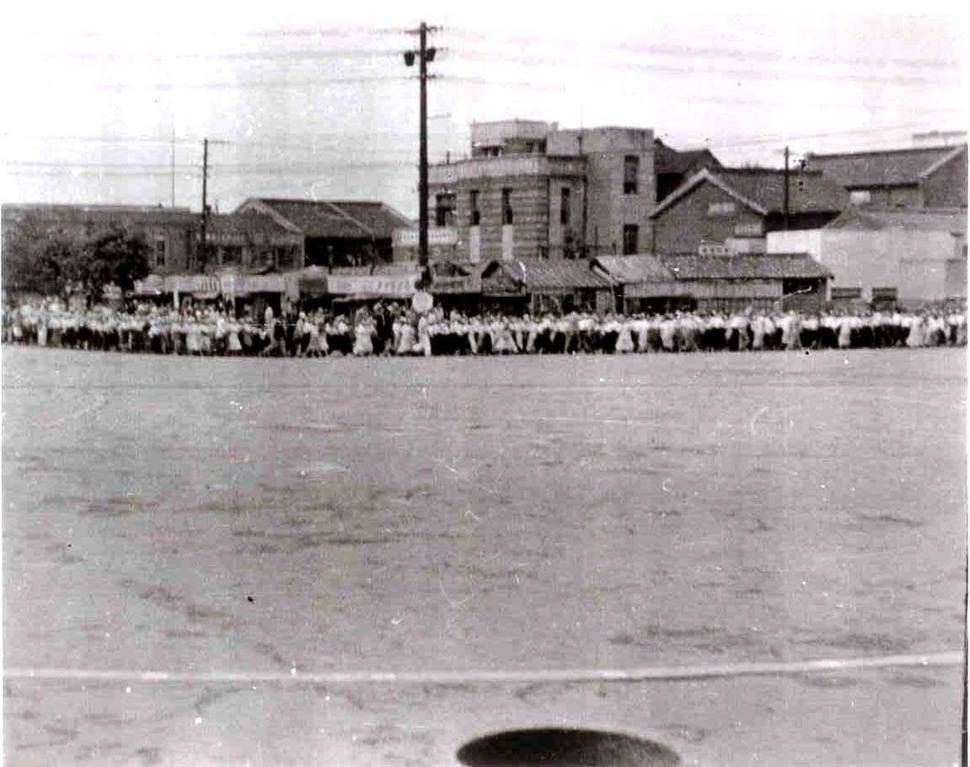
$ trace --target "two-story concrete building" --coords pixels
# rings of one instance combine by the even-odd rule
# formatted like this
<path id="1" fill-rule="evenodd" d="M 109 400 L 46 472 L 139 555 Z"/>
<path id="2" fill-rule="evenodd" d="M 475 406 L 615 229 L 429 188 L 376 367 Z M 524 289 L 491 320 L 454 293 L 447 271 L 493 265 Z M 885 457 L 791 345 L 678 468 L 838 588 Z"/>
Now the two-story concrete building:
<path id="1" fill-rule="evenodd" d="M 657 202 L 657 171 L 654 163 L 659 146 L 651 129 L 616 127 L 560 129 L 557 123 L 515 120 L 472 124 L 470 157 L 434 165 L 429 170 L 429 206 L 433 213 L 432 226 L 453 229 L 454 257 L 473 262 L 492 259 L 543 258 L 573 258 L 604 253 L 629 254 L 645 250 L 650 240 L 650 214 Z M 676 151 L 661 145 L 668 170 Z"/>

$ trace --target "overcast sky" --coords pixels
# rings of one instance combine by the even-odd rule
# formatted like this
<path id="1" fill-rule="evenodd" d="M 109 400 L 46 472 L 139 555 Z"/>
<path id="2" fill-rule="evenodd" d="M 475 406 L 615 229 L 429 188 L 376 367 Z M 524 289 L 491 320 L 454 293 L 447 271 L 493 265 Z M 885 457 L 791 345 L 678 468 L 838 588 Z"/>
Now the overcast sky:
<path id="1" fill-rule="evenodd" d="M 265 3 L 24 3 L 3 12 L 3 177 L 2 202 L 169 204 L 174 204 L 200 209 L 203 139 L 210 138 L 209 200 L 226 212 L 250 196 L 383 200 L 413 217 L 417 211 L 418 83 L 400 54 L 418 43 L 407 31 L 422 21 L 442 27 L 429 38 L 438 49 L 429 91 L 431 161 L 467 154 L 469 122 L 513 118 L 552 120 L 564 127 L 618 125 L 650 128 L 673 148 L 710 147 L 724 163 L 781 165 L 784 145 L 799 153 L 910 146 L 914 132 L 967 129 L 967 28 L 961 14 L 945 5 L 921 4 L 925 15 L 904 15 L 889 2 L 847 15 L 831 2 L 794 5 L 732 3 L 736 15 L 726 15 L 716 4 L 674 3 L 679 12 L 650 10 L 651 4 L 603 0 L 591 3 L 466 2 L 390 3 L 361 0 L 340 4 L 281 1 Z"/>

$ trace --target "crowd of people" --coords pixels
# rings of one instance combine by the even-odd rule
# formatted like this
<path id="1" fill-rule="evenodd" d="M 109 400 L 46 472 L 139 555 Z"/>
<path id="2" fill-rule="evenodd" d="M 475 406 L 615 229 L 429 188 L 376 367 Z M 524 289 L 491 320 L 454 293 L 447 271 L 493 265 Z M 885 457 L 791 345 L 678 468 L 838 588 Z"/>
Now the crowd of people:
<path id="1" fill-rule="evenodd" d="M 104 306 L 76 310 L 55 299 L 3 305 L 3 343 L 90 350 L 205 356 L 209 355 L 284 356 L 302 357 L 391 355 L 400 356 L 688 352 L 966 346 L 967 326 L 965 306 L 951 306 L 915 312 L 889 311 L 826 312 L 810 314 L 791 312 L 679 312 L 662 315 L 631 315 L 575 313 L 543 316 L 466 315 L 455 311 L 446 313 L 438 307 L 420 314 L 404 304 L 381 302 L 346 313 L 294 310 L 278 314 L 269 307 L 257 317 L 251 311 L 239 317 L 228 307 L 183 305 L 180 310 L 141 303 L 120 310 Z"/>

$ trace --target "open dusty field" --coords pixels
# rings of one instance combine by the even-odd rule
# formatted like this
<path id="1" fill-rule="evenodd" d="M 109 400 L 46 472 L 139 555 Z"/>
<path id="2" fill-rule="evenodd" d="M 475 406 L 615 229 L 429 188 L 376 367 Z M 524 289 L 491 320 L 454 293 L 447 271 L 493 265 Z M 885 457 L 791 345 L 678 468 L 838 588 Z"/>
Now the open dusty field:
<path id="1" fill-rule="evenodd" d="M 454 752 L 466 741 L 502 729 L 557 726 L 592 727 L 642 736 L 665 744 L 688 765 L 951 765 L 959 760 L 962 668 L 950 659 L 964 648 L 966 354 L 959 349 L 613 357 L 278 360 L 175 358 L 7 348 L 3 350 L 3 531 L 4 747 L 6 764 L 458 765 Z M 541 676 L 554 671 L 692 668 L 777 663 L 778 674 L 589 682 Z M 787 673 L 817 659 L 845 659 L 852 668 L 835 672 Z M 856 669 L 859 660 L 889 658 L 901 663 Z M 943 654 L 939 665 L 909 665 L 921 656 Z M 146 679 L 141 672 L 174 672 L 175 679 Z"/>

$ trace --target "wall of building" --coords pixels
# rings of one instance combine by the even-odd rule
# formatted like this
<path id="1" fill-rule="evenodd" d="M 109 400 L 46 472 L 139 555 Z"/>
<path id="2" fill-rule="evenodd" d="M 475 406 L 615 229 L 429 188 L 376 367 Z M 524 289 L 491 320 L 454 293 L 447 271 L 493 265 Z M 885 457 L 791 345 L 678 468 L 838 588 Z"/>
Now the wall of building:
<path id="1" fill-rule="evenodd" d="M 925 179 L 923 183 L 923 206 L 929 208 L 967 208 L 968 166 L 967 152 L 964 152 L 961 157 L 956 158 Z"/>
<path id="2" fill-rule="evenodd" d="M 190 231 L 183 227 L 171 226 L 146 226 L 142 231 L 149 245 L 149 260 L 153 271 L 160 273 L 183 271 L 188 269 L 197 246 L 192 237 Z M 164 252 L 159 248 L 159 243 L 164 243 Z"/>
<path id="3" fill-rule="evenodd" d="M 857 190 L 868 192 L 868 201 L 856 203 L 861 208 L 870 208 L 885 209 L 900 208 L 915 209 L 924 207 L 923 192 L 917 185 L 912 186 L 882 187 Z"/>
<path id="4" fill-rule="evenodd" d="M 696 253 L 700 245 L 721 244 L 733 239 L 738 231 L 763 231 L 763 218 L 715 185 L 705 182 L 658 215 L 653 222 L 653 242 L 655 253 Z"/>
<path id="5" fill-rule="evenodd" d="M 579 256 L 583 243 L 583 207 L 584 184 L 580 179 L 554 176 L 549 179 L 548 256 L 552 258 Z M 569 202 L 568 223 L 563 223 L 563 189 L 568 190 Z"/>
<path id="6" fill-rule="evenodd" d="M 968 282 L 967 265 L 967 260 L 964 256 L 963 258 L 954 258 L 947 261 L 945 265 L 945 270 L 944 283 L 945 293 L 948 298 L 967 298 L 967 286 Z"/>
<path id="7" fill-rule="evenodd" d="M 566 235 L 572 230 L 577 248 L 581 244 L 584 188 L 582 177 L 585 164 L 583 159 L 536 155 L 510 155 L 502 157 L 477 159 L 432 166 L 429 175 L 429 205 L 433 216 L 438 194 L 454 194 L 454 226 L 458 234 L 458 252 L 463 260 L 471 257 L 473 233 L 471 197 L 474 190 L 478 192 L 480 260 L 502 257 L 502 189 L 511 189 L 513 216 L 513 255 L 518 258 L 545 255 L 555 258 L 563 255 Z M 568 228 L 561 225 L 561 191 L 564 186 L 570 189 L 571 214 Z"/>
<path id="8" fill-rule="evenodd" d="M 630 128 L 598 128 L 596 129 L 559 131 L 549 136 L 548 153 L 566 155 L 581 154 L 585 156 L 588 200 L 586 245 L 598 253 L 622 253 L 625 225 L 638 226 L 639 252 L 647 252 L 651 238 L 651 222 L 649 216 L 656 204 L 655 149 L 653 130 Z M 635 194 L 624 193 L 625 157 L 629 155 L 638 157 L 637 190 Z"/>
<path id="9" fill-rule="evenodd" d="M 872 300 L 872 288 L 896 288 L 898 299 L 908 301 L 936 301 L 965 294 L 965 270 L 961 284 L 959 268 L 950 264 L 962 260 L 959 243 L 950 233 L 891 229 L 872 231 L 825 229 L 812 232 L 771 233 L 768 238 L 769 253 L 806 253 L 828 268 L 835 275 L 829 287 L 861 287 L 863 300 Z"/>
<path id="10" fill-rule="evenodd" d="M 470 251 L 472 211 L 471 203 L 472 191 L 478 191 L 480 261 L 502 258 L 503 207 L 503 189 L 510 189 L 510 199 L 513 216 L 513 245 L 515 257 L 536 257 L 549 240 L 550 203 L 549 198 L 550 178 L 542 175 L 528 176 L 488 177 L 463 180 L 451 187 L 455 194 L 455 227 L 458 233 L 458 252 L 463 261 L 471 257 Z"/>

